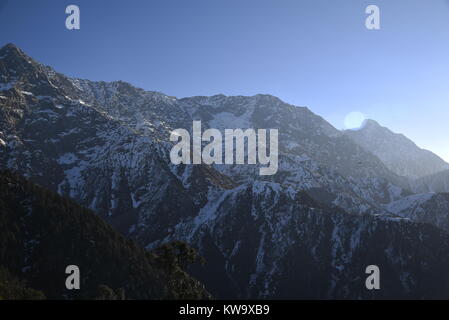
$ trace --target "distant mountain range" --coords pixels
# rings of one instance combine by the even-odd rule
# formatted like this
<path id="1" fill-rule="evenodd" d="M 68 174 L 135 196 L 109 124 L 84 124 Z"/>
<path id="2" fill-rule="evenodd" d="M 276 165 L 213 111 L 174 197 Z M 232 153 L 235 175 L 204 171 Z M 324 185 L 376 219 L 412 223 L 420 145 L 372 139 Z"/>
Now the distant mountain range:
<path id="1" fill-rule="evenodd" d="M 444 171 L 449 169 L 449 164 L 430 151 L 421 149 L 414 143 L 402 134 L 395 134 L 387 128 L 381 126 L 373 120 L 367 120 L 360 130 L 346 130 L 345 134 L 349 137 L 356 143 L 379 158 L 390 170 L 399 175 L 413 179 L 420 178 Z"/>
<path id="2" fill-rule="evenodd" d="M 13 44 L 0 48 L 0 167 L 17 173 L 92 210 L 124 235 L 149 249 L 177 240 L 185 241 L 199 250 L 206 260 L 204 267 L 196 265 L 189 271 L 204 283 L 208 291 L 216 297 L 239 298 L 449 298 L 449 278 L 444 271 L 449 263 L 447 225 L 448 202 L 445 194 L 428 196 L 428 192 L 449 192 L 449 174 L 444 177 L 440 172 L 448 169 L 448 164 L 429 151 L 421 150 L 409 140 L 371 121 L 358 131 L 339 131 L 307 108 L 290 105 L 271 95 L 194 97 L 179 99 L 156 92 L 145 91 L 124 82 L 95 82 L 67 77 L 33 60 Z M 177 128 L 191 129 L 193 120 L 201 120 L 204 128 L 228 129 L 237 128 L 273 128 L 279 130 L 279 172 L 273 176 L 259 176 L 255 165 L 173 165 L 170 161 L 170 132 Z M 378 264 L 382 271 L 383 290 L 369 291 L 364 288 L 365 266 Z M 416 203 L 424 209 L 416 211 Z"/>

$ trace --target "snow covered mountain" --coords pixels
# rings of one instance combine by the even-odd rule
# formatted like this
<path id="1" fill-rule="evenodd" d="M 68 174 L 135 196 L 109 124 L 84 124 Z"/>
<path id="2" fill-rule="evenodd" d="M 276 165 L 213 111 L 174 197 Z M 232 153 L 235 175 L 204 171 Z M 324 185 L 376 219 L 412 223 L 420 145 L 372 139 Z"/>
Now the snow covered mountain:
<path id="1" fill-rule="evenodd" d="M 147 248 L 153 248 L 165 241 L 183 240 L 198 248 L 207 260 L 206 266 L 192 271 L 205 283 L 208 290 L 220 297 L 364 298 L 449 297 L 449 280 L 441 281 L 434 273 L 449 264 L 439 253 L 445 253 L 449 245 L 446 233 L 432 226 L 415 222 L 401 213 L 393 214 L 387 209 L 390 204 L 413 194 L 408 179 L 396 173 L 371 152 L 306 108 L 290 105 L 271 95 L 194 97 L 180 99 L 136 88 L 125 82 L 95 82 L 67 77 L 33 60 L 12 44 L 0 48 L 0 167 L 14 171 L 93 210 L 125 235 L 134 239 Z M 175 166 L 169 161 L 170 132 L 177 128 L 191 129 L 193 120 L 201 120 L 204 128 L 273 128 L 279 130 L 279 172 L 273 176 L 259 177 L 254 165 L 185 165 Z M 384 271 L 385 290 L 374 293 L 364 289 L 365 266 L 378 263 Z M 437 245 L 438 251 L 426 250 Z"/>
<path id="2" fill-rule="evenodd" d="M 307 299 L 382 298 L 416 298 L 443 297 L 449 293 L 446 280 L 438 281 L 436 268 L 446 264 L 447 254 L 447 233 L 428 225 L 414 223 L 410 220 L 391 216 L 366 214 L 362 215 L 349 214 L 340 209 L 319 204 L 303 192 L 295 193 L 276 184 L 265 182 L 258 182 L 227 191 L 204 207 L 195 219 L 188 219 L 177 224 L 171 236 L 162 240 L 182 239 L 195 244 L 206 257 L 206 266 L 193 271 L 194 275 L 205 283 L 215 296 L 229 298 L 303 298 Z M 364 283 L 366 266 L 375 262 L 383 271 L 383 290 L 376 292 L 366 291 Z M 423 274 L 428 280 L 423 283 Z M 437 251 L 428 250 L 430 246 Z M 150 248 L 160 243 L 156 242 Z"/>
<path id="3" fill-rule="evenodd" d="M 193 120 L 201 120 L 204 128 L 215 128 L 220 130 L 238 128 L 280 128 L 280 145 L 279 174 L 264 179 L 298 188 L 310 190 L 314 195 L 319 193 L 314 191 L 324 189 L 329 192 L 327 199 L 332 203 L 343 207 L 349 211 L 358 213 L 376 209 L 376 203 L 387 203 L 396 199 L 407 192 L 408 185 L 406 180 L 389 171 L 382 162 L 343 136 L 327 122 L 307 109 L 288 105 L 275 97 L 267 95 L 228 97 L 221 95 L 210 97 L 197 97 L 176 99 L 152 92 L 146 92 L 124 83 L 94 83 L 84 80 L 73 80 L 83 91 L 83 99 L 93 105 L 99 104 L 104 112 L 142 134 L 163 141 L 167 141 L 170 131 L 176 128 L 191 129 Z M 257 167 L 249 165 L 213 165 L 214 169 L 240 183 L 261 179 L 256 176 Z"/>
<path id="4" fill-rule="evenodd" d="M 174 242 L 152 251 L 145 250 L 121 235 L 93 213 L 70 200 L 33 184 L 21 177 L 6 171 L 0 171 L 0 296 L 2 300 L 22 300 L 47 298 L 52 300 L 99 299 L 103 300 L 144 299 L 209 299 L 210 295 L 199 282 L 190 276 L 183 270 L 186 264 L 198 258 L 195 252 L 184 243 Z M 68 264 L 74 264 L 80 268 L 82 276 L 79 290 L 67 290 L 65 284 L 66 277 L 65 270 Z"/>
<path id="5" fill-rule="evenodd" d="M 363 126 L 360 130 L 346 130 L 345 134 L 360 146 L 377 156 L 389 169 L 399 175 L 413 179 L 426 176 L 449 169 L 449 164 L 430 151 L 419 148 L 416 144 L 403 135 L 394 133 L 387 128 L 380 126 L 375 120 L 366 120 Z"/>

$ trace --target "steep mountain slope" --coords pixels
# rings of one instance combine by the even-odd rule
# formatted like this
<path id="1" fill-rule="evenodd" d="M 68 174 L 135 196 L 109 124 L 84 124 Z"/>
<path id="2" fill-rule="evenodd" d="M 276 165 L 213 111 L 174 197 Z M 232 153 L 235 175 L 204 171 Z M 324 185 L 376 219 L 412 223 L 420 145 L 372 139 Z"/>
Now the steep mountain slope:
<path id="1" fill-rule="evenodd" d="M 445 193 L 449 192 L 449 170 L 448 170 L 420 178 L 415 180 L 412 185 L 413 189 L 412 190 L 417 193 L 435 192 L 438 193 Z"/>
<path id="2" fill-rule="evenodd" d="M 375 155 L 392 171 L 399 175 L 414 179 L 429 175 L 449 169 L 449 164 L 433 153 L 427 150 L 422 149 L 402 134 L 397 134 L 382 126 L 373 120 L 367 120 L 360 130 L 346 130 L 344 134 L 362 147 Z"/>
<path id="3" fill-rule="evenodd" d="M 401 216 L 420 222 L 432 224 L 448 232 L 449 232 L 449 193 L 428 193 L 424 194 L 419 194 L 406 197 L 397 201 L 393 202 L 387 206 L 387 210 L 397 215 Z"/>
<path id="4" fill-rule="evenodd" d="M 177 128 L 191 129 L 193 120 L 201 120 L 203 129 L 215 128 L 220 130 L 238 128 L 276 128 L 281 130 L 279 140 L 280 146 L 279 173 L 272 177 L 261 177 L 257 175 L 258 167 L 251 165 L 213 165 L 215 169 L 239 183 L 263 179 L 290 185 L 296 188 L 314 190 L 322 189 L 328 191 L 330 201 L 352 212 L 362 212 L 376 209 L 376 203 L 386 203 L 397 198 L 402 194 L 406 194 L 408 185 L 405 180 L 392 173 L 375 157 L 350 141 L 329 124 L 306 108 L 301 108 L 289 105 L 274 97 L 267 95 L 258 95 L 251 97 L 228 97 L 221 95 L 210 97 L 199 97 L 176 99 L 152 92 L 146 92 L 124 83 L 95 83 L 84 80 L 73 80 L 79 88 L 83 88 L 83 99 L 89 103 L 101 105 L 104 111 L 136 131 L 154 139 L 167 140 L 171 130 Z"/>
<path id="5" fill-rule="evenodd" d="M 0 176 L 0 295 L 3 299 L 24 298 L 39 298 L 43 295 L 26 287 L 18 280 L 10 281 L 16 277 L 26 280 L 28 286 L 40 290 L 47 298 L 56 299 L 124 298 L 135 299 L 192 298 L 207 298 L 208 294 L 201 284 L 183 272 L 178 261 L 194 258 L 194 253 L 189 253 L 188 249 L 178 245 L 181 256 L 164 254 L 169 252 L 164 249 L 159 249 L 155 252 L 147 252 L 124 238 L 91 212 L 64 198 L 30 183 L 24 179 L 8 172 L 1 171 Z M 68 265 L 77 265 L 81 272 L 81 289 L 70 291 L 65 289 L 65 270 Z"/>
<path id="6" fill-rule="evenodd" d="M 388 170 L 380 161 L 345 137 L 322 118 L 312 113 L 309 109 L 290 105 L 273 96 L 265 95 L 258 95 L 253 97 L 227 97 L 223 96 L 186 98 L 181 100 L 181 104 L 195 120 L 201 120 L 205 127 L 217 128 L 221 130 L 228 128 L 275 128 L 279 130 L 280 158 L 280 173 L 269 179 L 272 181 L 305 189 L 320 188 L 336 195 L 343 196 L 344 199 L 336 199 L 335 204 L 339 205 L 352 212 L 360 212 L 363 205 L 358 204 L 350 205 L 346 204 L 359 197 L 372 204 L 389 202 L 403 192 L 399 188 L 406 189 L 408 186 L 406 182 Z M 250 176 L 251 180 L 255 180 L 251 168 L 239 166 L 215 166 L 221 171 L 233 177 L 238 180 Z"/>
<path id="7" fill-rule="evenodd" d="M 150 234 L 170 227 L 166 219 L 172 219 L 174 223 L 182 217 L 162 218 L 175 211 L 179 203 L 183 203 L 184 215 L 194 215 L 207 201 L 207 191 L 209 187 L 225 189 L 236 181 L 240 183 L 257 179 L 254 166 L 214 167 L 174 167 L 169 163 L 168 153 L 172 144 L 167 142 L 170 131 L 176 128 L 190 128 L 193 119 L 203 120 L 206 127 L 214 125 L 221 129 L 219 121 L 231 118 L 226 124 L 231 128 L 237 123 L 232 117 L 240 119 L 240 124 L 252 127 L 282 128 L 280 142 L 280 171 L 272 180 L 301 189 L 310 190 L 311 195 L 326 194 L 325 200 L 356 213 L 378 211 L 377 204 L 391 202 L 407 192 L 403 190 L 405 183 L 392 173 L 376 158 L 341 135 L 325 121 L 305 108 L 290 106 L 271 96 L 239 97 L 218 96 L 209 98 L 199 97 L 178 100 L 159 93 L 142 91 L 122 82 L 110 83 L 94 83 L 84 80 L 69 79 L 34 61 L 13 45 L 1 49 L 0 67 L 3 86 L 0 102 L 2 127 L 0 157 L 6 168 L 10 168 L 51 189 L 73 198 L 107 218 L 124 233 Z M 208 112 L 212 123 L 203 118 Z"/>
<path id="8" fill-rule="evenodd" d="M 93 210 L 123 233 L 150 249 L 170 240 L 185 240 L 200 250 L 208 263 L 204 269 L 198 268 L 194 271 L 214 293 L 221 297 L 309 297 L 313 298 L 446 297 L 448 285 L 445 276 L 440 280 L 439 270 L 448 263 L 438 255 L 448 256 L 446 234 L 431 226 L 412 223 L 407 219 L 392 216 L 384 207 L 391 202 L 411 194 L 407 180 L 391 171 L 376 157 L 306 108 L 295 107 L 269 95 L 227 97 L 222 95 L 179 99 L 136 88 L 124 82 L 107 83 L 68 78 L 34 61 L 12 44 L 0 49 L 0 166 L 10 169 Z M 228 166 L 218 165 L 173 166 L 168 157 L 172 143 L 168 142 L 170 132 L 177 128 L 191 129 L 193 120 L 201 120 L 204 128 L 274 128 L 280 131 L 279 173 L 269 178 L 257 175 L 257 166 L 243 165 Z M 375 293 L 364 290 L 364 267 L 377 262 L 385 272 L 387 290 Z M 437 245 L 438 250 L 426 250 Z"/>
<path id="9" fill-rule="evenodd" d="M 171 236 L 163 240 L 184 239 L 196 245 L 207 258 L 203 269 L 198 268 L 193 271 L 196 276 L 209 285 L 213 293 L 219 297 L 260 298 L 288 298 L 337 299 L 406 298 L 441 298 L 449 295 L 448 279 L 441 268 L 449 263 L 448 253 L 448 234 L 432 226 L 414 223 L 409 220 L 396 217 L 348 214 L 337 208 L 324 206 L 316 202 L 303 192 L 296 193 L 291 189 L 285 189 L 276 183 L 258 182 L 244 185 L 220 195 L 200 212 L 197 217 L 184 221 L 176 226 Z M 377 264 L 382 270 L 382 290 L 374 292 L 365 289 L 365 267 L 371 264 Z M 159 241 L 148 247 L 157 246 Z"/>
<path id="10" fill-rule="evenodd" d="M 82 205 L 93 209 L 124 233 L 142 228 L 144 234 L 154 236 L 168 226 L 171 221 L 196 212 L 205 201 L 204 194 L 209 186 L 218 185 L 225 188 L 233 182 L 205 166 L 186 169 L 187 175 L 178 167 L 174 167 L 167 161 L 169 144 L 155 136 L 150 137 L 140 133 L 105 113 L 99 106 L 88 104 L 80 99 L 79 91 L 72 81 L 31 60 L 15 46 L 8 46 L 0 52 L 4 58 L 0 60 L 3 81 L 13 84 L 1 92 L 0 106 L 1 138 L 4 143 L 0 148 L 0 164 L 5 168 L 11 169 L 52 190 L 75 199 Z M 15 71 L 9 66 L 12 62 L 20 66 Z"/>

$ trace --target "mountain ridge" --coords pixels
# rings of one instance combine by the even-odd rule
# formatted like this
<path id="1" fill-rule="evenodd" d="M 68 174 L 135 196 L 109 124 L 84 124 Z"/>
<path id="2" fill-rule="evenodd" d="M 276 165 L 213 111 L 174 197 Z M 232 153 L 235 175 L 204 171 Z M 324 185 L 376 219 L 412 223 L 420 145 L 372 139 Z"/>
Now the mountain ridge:
<path id="1" fill-rule="evenodd" d="M 206 257 L 206 266 L 196 274 L 214 294 L 235 298 L 274 298 L 284 296 L 289 292 L 297 297 L 322 298 L 431 297 L 430 286 L 438 286 L 437 296 L 446 296 L 446 282 L 431 282 L 428 287 L 418 287 L 419 275 L 423 273 L 432 278 L 432 271 L 445 264 L 424 248 L 440 243 L 442 251 L 446 250 L 445 233 L 437 228 L 412 221 L 386 210 L 389 204 L 412 194 L 410 181 L 394 173 L 377 157 L 307 108 L 290 105 L 270 95 L 194 97 L 178 99 L 159 93 L 136 88 L 125 82 L 95 82 L 67 77 L 41 65 L 27 62 L 16 71 L 14 61 L 0 59 L 0 140 L 0 167 L 16 171 L 31 180 L 92 210 L 126 236 L 149 248 L 174 240 L 187 241 Z M 169 161 L 169 152 L 173 144 L 168 140 L 170 132 L 177 128 L 190 128 L 194 120 L 202 121 L 204 128 L 279 128 L 280 135 L 278 175 L 263 178 L 256 174 L 257 166 L 246 165 L 176 166 Z M 390 272 L 391 291 L 377 295 L 363 291 L 363 266 L 377 256 Z M 413 247 L 419 252 L 419 258 L 432 266 L 427 270 L 408 256 L 413 256 Z M 289 261 L 295 261 L 306 276 L 299 276 Z M 400 264 L 392 253 L 398 251 L 406 266 Z M 215 279 L 213 270 L 220 270 L 221 278 Z M 377 255 L 371 256 L 367 252 L 373 246 Z M 289 290 L 292 282 L 297 282 L 299 287 Z"/>
<path id="2" fill-rule="evenodd" d="M 344 134 L 351 138 L 353 141 L 380 158 L 383 163 L 391 170 L 397 174 L 413 180 L 434 174 L 449 169 L 449 164 L 435 154 L 428 150 L 420 148 L 411 140 L 402 134 L 395 133 L 373 120 L 369 119 L 362 126 L 359 130 L 345 130 Z"/>

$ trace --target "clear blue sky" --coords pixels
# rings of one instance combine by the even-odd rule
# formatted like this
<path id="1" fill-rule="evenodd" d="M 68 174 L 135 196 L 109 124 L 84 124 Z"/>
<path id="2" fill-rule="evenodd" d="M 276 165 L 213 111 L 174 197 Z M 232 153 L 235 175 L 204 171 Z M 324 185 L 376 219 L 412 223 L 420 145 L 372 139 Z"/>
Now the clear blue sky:
<path id="1" fill-rule="evenodd" d="M 30 1 L 16 0 L 0 0 L 0 46 L 12 41 L 34 58 L 70 76 L 98 80 L 123 80 L 148 90 L 155 90 L 179 97 L 222 93 L 228 95 L 251 95 L 259 93 L 269 93 L 295 105 L 306 106 L 329 121 L 338 128 L 342 128 L 347 113 L 358 111 L 397 132 L 404 133 L 419 145 L 435 152 L 449 161 L 449 0 L 166 0 L 130 0 L 126 1 L 98 0 L 81 1 L 49 0 Z M 65 29 L 65 7 L 70 4 L 80 5 L 81 13 L 81 31 L 69 31 Z M 381 31 L 370 31 L 365 28 L 365 7 L 371 4 L 379 5 L 381 12 Z"/>

